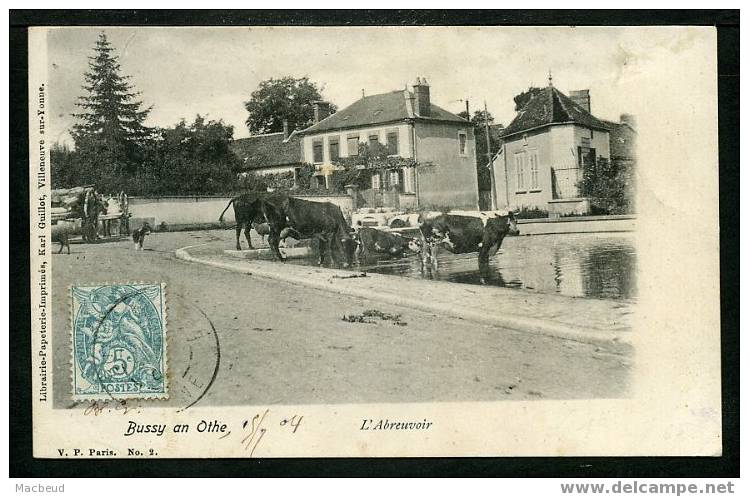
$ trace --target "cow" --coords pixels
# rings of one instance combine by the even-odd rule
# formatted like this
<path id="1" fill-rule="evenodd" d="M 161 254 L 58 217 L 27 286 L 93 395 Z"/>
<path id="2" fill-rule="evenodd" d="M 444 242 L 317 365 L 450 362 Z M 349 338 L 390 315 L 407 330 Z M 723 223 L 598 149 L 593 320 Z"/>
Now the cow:
<path id="1" fill-rule="evenodd" d="M 501 214 L 494 212 L 476 216 L 449 214 L 443 214 L 423 222 L 420 227 L 421 234 L 422 264 L 430 263 L 435 269 L 437 265 L 437 254 L 440 247 L 444 248 L 453 254 L 458 254 L 478 252 L 478 264 L 482 282 L 487 274 L 489 258 L 494 255 L 501 246 L 503 239 L 508 235 L 519 235 L 515 215 L 511 212 Z"/>
<path id="2" fill-rule="evenodd" d="M 355 245 L 347 223 L 339 207 L 329 202 L 314 202 L 279 194 L 264 196 L 261 202 L 263 216 L 270 227 L 270 232 L 268 236 L 268 243 L 275 258 L 281 261 L 285 260 L 279 249 L 279 244 L 282 237 L 289 236 L 296 238 L 316 238 L 319 243 L 319 257 L 318 264 L 322 265 L 329 247 L 334 264 L 337 255 L 343 254 L 345 268 L 352 263 Z M 292 229 L 284 231 L 287 227 Z"/>
<path id="3" fill-rule="evenodd" d="M 229 202 L 220 215 L 219 222 L 223 227 L 223 217 L 228 208 L 233 205 L 236 223 L 236 250 L 241 252 L 240 236 L 243 229 L 248 244 L 248 248 L 252 251 L 253 247 L 251 241 L 250 234 L 253 224 L 262 222 L 261 194 L 246 193 L 233 198 Z"/>
<path id="4" fill-rule="evenodd" d="M 268 224 L 264 222 L 260 223 L 256 222 L 252 222 L 252 227 L 261 238 L 264 243 L 265 241 L 265 237 L 270 234 L 270 228 Z"/>
<path id="5" fill-rule="evenodd" d="M 363 227 L 358 230 L 357 236 L 358 240 L 357 254 L 366 259 L 373 254 L 386 254 L 392 257 L 402 257 L 413 251 L 412 247 L 413 239 L 405 237 L 397 233 L 393 233 L 369 227 Z"/>

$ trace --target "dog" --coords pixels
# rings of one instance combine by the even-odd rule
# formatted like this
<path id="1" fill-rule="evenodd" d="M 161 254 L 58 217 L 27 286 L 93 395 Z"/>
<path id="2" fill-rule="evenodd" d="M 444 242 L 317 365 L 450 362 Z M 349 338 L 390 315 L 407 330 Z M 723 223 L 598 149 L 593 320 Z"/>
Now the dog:
<path id="1" fill-rule="evenodd" d="M 151 227 L 146 221 L 140 228 L 133 231 L 132 236 L 136 251 L 139 250 L 143 250 L 143 244 L 147 235 L 151 233 Z"/>
<path id="2" fill-rule="evenodd" d="M 52 242 L 60 242 L 60 250 L 56 253 L 60 254 L 63 252 L 63 248 L 67 248 L 67 254 L 70 254 L 70 237 L 75 234 L 75 224 L 67 221 L 58 221 L 57 224 L 52 225 L 51 234 Z"/>

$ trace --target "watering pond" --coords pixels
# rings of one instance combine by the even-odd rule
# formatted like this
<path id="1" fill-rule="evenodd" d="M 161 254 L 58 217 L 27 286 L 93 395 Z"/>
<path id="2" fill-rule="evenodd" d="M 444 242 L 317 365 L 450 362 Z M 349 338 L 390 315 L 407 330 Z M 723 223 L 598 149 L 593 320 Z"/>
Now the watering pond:
<path id="1" fill-rule="evenodd" d="M 591 233 L 587 234 L 563 234 L 505 237 L 501 248 L 490 261 L 490 272 L 486 279 L 486 284 L 537 292 L 577 297 L 629 300 L 636 298 L 636 283 L 635 276 L 636 254 L 632 233 Z M 423 269 L 417 256 L 395 259 L 384 258 L 358 266 L 359 271 L 481 285 L 476 253 L 455 255 L 443 250 L 438 257 L 438 269 Z M 309 265 L 315 264 L 314 258 L 289 260 L 289 263 Z"/>

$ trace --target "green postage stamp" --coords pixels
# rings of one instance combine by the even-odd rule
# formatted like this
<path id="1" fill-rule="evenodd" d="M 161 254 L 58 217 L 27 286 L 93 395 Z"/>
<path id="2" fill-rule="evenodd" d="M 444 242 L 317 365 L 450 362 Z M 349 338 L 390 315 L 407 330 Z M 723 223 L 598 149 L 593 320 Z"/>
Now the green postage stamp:
<path id="1" fill-rule="evenodd" d="M 86 399 L 167 398 L 166 320 L 163 284 L 114 284 L 99 286 L 75 286 L 71 287 L 72 311 L 71 317 L 73 362 L 72 369 L 73 394 L 75 399 Z"/>

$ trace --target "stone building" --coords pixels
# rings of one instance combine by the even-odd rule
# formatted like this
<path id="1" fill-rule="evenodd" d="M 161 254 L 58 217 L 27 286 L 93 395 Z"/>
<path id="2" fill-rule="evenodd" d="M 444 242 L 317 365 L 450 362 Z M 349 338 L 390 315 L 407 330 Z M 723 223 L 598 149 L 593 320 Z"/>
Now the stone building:
<path id="1" fill-rule="evenodd" d="M 466 120 L 432 103 L 430 86 L 426 80 L 418 78 L 413 88 L 365 96 L 330 116 L 328 103 L 320 102 L 315 103 L 315 124 L 299 132 L 303 161 L 316 165 L 320 186 L 328 184 L 328 178 L 335 168 L 336 159 L 358 155 L 360 143 L 378 143 L 386 147 L 391 155 L 414 160 L 419 166 L 387 171 L 384 176 L 378 173 L 373 174 L 370 189 L 361 193 L 365 202 L 374 206 L 413 207 L 443 207 L 476 209 L 478 205 L 478 192 L 473 128 Z"/>
<path id="2" fill-rule="evenodd" d="M 587 199 L 581 197 L 577 183 L 582 179 L 584 165 L 589 161 L 611 157 L 610 139 L 611 125 L 591 115 L 589 90 L 572 91 L 569 97 L 554 87 L 550 79 L 549 86 L 540 90 L 530 99 L 504 131 L 502 147 L 490 166 L 495 177 L 495 202 L 498 207 L 509 206 L 513 208 L 535 208 L 547 211 L 552 215 L 575 213 L 583 214 L 588 212 L 590 207 Z"/>

